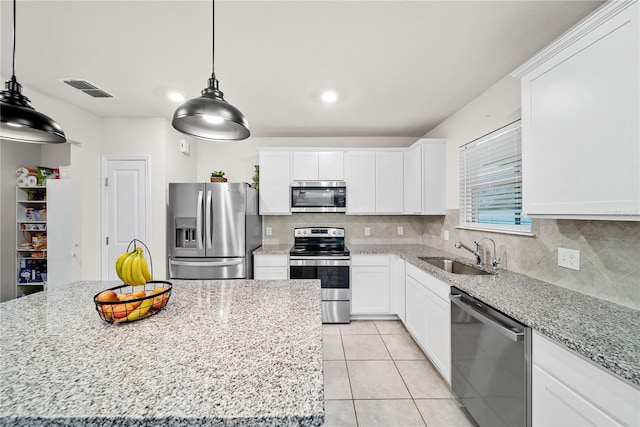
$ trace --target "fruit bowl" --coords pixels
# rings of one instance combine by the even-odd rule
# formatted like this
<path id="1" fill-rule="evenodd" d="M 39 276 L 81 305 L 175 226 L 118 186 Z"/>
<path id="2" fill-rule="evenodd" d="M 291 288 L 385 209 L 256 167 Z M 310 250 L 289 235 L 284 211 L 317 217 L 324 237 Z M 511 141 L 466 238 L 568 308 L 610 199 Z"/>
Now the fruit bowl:
<path id="1" fill-rule="evenodd" d="M 172 283 L 165 281 L 150 281 L 142 286 L 133 286 L 125 284 L 105 290 L 95 295 L 93 299 L 99 316 L 103 320 L 111 324 L 130 322 L 149 317 L 156 314 L 164 308 L 168 302 L 172 288 Z"/>

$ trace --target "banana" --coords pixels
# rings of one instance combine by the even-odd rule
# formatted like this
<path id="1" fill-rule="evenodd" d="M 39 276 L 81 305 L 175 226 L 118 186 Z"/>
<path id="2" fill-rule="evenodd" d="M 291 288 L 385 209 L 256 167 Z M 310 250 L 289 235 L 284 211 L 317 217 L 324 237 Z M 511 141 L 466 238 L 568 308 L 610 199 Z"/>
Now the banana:
<path id="1" fill-rule="evenodd" d="M 121 269 L 122 279 L 125 284 L 132 284 L 133 278 L 132 280 L 131 273 L 131 265 L 134 258 L 136 252 L 134 250 L 124 261 Z"/>
<path id="2" fill-rule="evenodd" d="M 143 301 L 141 305 L 131 312 L 126 318 L 127 321 L 132 321 L 137 320 L 145 316 L 148 312 L 152 305 L 152 298 L 148 298 Z"/>
<path id="3" fill-rule="evenodd" d="M 140 253 L 140 257 L 141 261 L 140 262 L 142 273 L 144 277 L 146 282 L 148 282 L 152 280 L 152 274 L 150 271 L 143 252 L 141 250 Z"/>
<path id="4" fill-rule="evenodd" d="M 132 255 L 133 259 L 131 265 L 131 278 L 132 280 L 130 284 L 136 286 L 140 286 L 145 284 L 146 282 L 145 278 L 143 274 L 141 266 L 141 262 L 142 258 L 140 254 L 140 251 L 136 251 L 136 253 Z"/>
<path id="5" fill-rule="evenodd" d="M 120 255 L 117 259 L 115 264 L 115 268 L 118 276 L 123 282 L 125 281 L 122 275 L 122 267 L 125 260 L 129 255 L 130 255 L 135 251 L 130 251 L 132 252 L 125 252 Z"/>

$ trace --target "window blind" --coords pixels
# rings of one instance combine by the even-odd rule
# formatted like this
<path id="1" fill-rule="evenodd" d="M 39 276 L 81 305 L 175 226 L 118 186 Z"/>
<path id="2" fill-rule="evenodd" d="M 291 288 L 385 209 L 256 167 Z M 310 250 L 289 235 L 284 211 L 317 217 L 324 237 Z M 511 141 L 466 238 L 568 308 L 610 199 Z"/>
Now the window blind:
<path id="1" fill-rule="evenodd" d="M 519 120 L 460 147 L 460 226 L 500 231 L 529 233 L 531 228 L 531 220 L 522 214 L 522 169 L 521 126 Z"/>

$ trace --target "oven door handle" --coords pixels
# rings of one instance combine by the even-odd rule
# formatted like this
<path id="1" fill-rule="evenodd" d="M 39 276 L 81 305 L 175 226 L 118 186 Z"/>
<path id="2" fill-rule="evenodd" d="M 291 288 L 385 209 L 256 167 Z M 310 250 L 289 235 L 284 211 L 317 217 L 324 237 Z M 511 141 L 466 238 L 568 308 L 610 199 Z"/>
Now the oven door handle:
<path id="1" fill-rule="evenodd" d="M 471 305 L 467 304 L 461 299 L 461 295 L 454 294 L 450 294 L 449 297 L 452 303 L 482 323 L 492 328 L 505 336 L 514 342 L 523 341 L 525 336 L 524 332 L 515 332 L 509 327 L 500 323 L 495 320 L 488 317 L 482 313 L 475 309 Z"/>
<path id="2" fill-rule="evenodd" d="M 303 259 L 296 259 L 296 257 L 290 257 L 290 266 L 294 267 L 301 266 L 305 267 L 310 266 L 327 266 L 331 267 L 336 266 L 345 266 L 347 267 L 351 264 L 349 259 L 338 260 L 340 259 L 318 259 L 320 258 L 311 259 L 307 258 Z"/>

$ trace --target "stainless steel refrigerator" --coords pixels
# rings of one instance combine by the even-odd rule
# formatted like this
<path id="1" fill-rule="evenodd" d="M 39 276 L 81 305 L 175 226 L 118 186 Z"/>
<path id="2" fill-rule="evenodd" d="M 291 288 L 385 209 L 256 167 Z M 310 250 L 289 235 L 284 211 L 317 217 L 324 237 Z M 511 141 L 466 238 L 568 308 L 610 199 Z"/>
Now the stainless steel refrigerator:
<path id="1" fill-rule="evenodd" d="M 253 277 L 252 251 L 261 245 L 262 233 L 262 218 L 258 212 L 258 192 L 246 183 L 169 183 L 168 233 L 169 277 L 177 279 L 236 279 Z"/>

